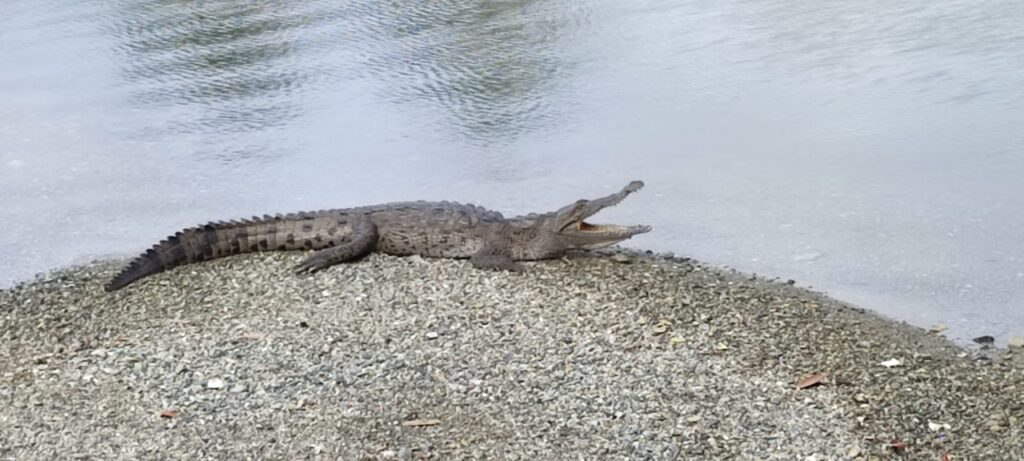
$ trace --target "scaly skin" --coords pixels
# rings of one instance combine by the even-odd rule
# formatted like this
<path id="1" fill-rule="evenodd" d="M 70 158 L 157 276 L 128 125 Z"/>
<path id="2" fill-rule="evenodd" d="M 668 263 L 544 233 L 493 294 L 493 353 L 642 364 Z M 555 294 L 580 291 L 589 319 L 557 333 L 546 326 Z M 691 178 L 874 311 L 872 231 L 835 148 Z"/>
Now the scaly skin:
<path id="1" fill-rule="evenodd" d="M 362 207 L 257 217 L 247 220 L 211 223 L 181 231 L 159 243 L 135 259 L 104 288 L 108 291 L 114 291 L 144 277 L 178 266 L 248 252 L 273 251 L 318 250 L 296 267 L 296 272 L 315 272 L 336 264 L 357 259 L 373 251 L 396 255 L 420 255 L 426 257 L 469 258 L 473 266 L 480 268 L 518 271 L 523 269 L 516 261 L 555 258 L 572 249 L 594 249 L 608 246 L 651 230 L 650 226 L 595 225 L 583 221 L 603 209 L 613 206 L 643 186 L 642 181 L 633 181 L 618 193 L 592 200 L 580 200 L 553 212 L 505 218 L 499 213 L 476 206 L 449 202 L 404 202 Z"/>

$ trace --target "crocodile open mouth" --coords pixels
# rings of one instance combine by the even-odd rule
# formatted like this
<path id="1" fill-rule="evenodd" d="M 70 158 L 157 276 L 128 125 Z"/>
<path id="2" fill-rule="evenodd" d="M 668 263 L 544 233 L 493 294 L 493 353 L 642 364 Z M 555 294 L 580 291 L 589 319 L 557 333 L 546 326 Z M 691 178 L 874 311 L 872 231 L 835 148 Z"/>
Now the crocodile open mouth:
<path id="1" fill-rule="evenodd" d="M 585 240 L 571 240 L 570 245 L 581 248 L 599 244 L 606 244 L 610 241 L 620 241 L 639 233 L 649 232 L 650 227 L 645 225 L 625 226 L 610 224 L 594 224 L 585 220 L 594 216 L 602 210 L 616 206 L 629 195 L 643 188 L 643 182 L 638 180 L 631 182 L 619 192 L 607 196 L 589 200 L 581 199 L 555 212 L 556 223 L 560 226 L 557 232 L 563 237 L 571 239 L 575 236 Z"/>
<path id="2" fill-rule="evenodd" d="M 567 231 L 575 227 L 575 231 L 582 232 L 587 232 L 591 233 L 605 231 L 614 226 L 605 225 L 588 223 L 588 222 L 580 220 L 571 222 L 564 226 L 561 230 L 563 231 Z"/>
<path id="3" fill-rule="evenodd" d="M 628 234 L 630 235 L 649 232 L 652 228 L 646 225 L 626 226 L 607 224 L 594 224 L 583 221 L 575 221 L 575 232 L 582 234 L 598 234 L 617 235 Z M 574 226 L 571 222 L 563 231 L 567 230 Z"/>

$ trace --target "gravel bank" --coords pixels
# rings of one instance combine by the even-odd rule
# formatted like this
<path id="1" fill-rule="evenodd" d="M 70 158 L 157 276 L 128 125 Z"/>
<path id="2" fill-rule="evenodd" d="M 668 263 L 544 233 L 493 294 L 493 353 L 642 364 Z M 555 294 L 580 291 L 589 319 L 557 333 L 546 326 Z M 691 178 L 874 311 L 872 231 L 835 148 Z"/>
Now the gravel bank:
<path id="1" fill-rule="evenodd" d="M 531 264 L 528 275 L 473 270 L 466 262 L 375 256 L 304 278 L 289 273 L 301 254 L 264 254 L 229 258 L 159 274 L 111 295 L 100 288 L 122 262 L 103 262 L 56 272 L 39 281 L 0 293 L 0 459 L 576 459 L 700 459 L 861 460 L 879 459 L 972 460 L 1024 459 L 1024 374 L 1019 360 L 1005 351 L 961 349 L 928 332 L 886 320 L 804 290 L 711 269 L 687 261 L 645 256 L 585 257 Z M 801 378 L 826 373 L 822 384 L 797 390 Z M 898 359 L 900 366 L 882 366 L 887 359 Z"/>

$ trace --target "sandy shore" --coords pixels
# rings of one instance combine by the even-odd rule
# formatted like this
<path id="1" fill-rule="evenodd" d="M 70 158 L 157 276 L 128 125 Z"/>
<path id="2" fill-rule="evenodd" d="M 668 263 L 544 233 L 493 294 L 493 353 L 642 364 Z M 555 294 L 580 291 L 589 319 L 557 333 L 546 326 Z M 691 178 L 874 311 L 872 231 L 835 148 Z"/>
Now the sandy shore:
<path id="1" fill-rule="evenodd" d="M 893 460 L 1024 460 L 1024 367 L 1015 355 L 1001 350 L 965 350 L 934 334 L 888 320 L 801 289 L 708 268 L 683 260 L 648 256 L 584 257 L 530 264 L 528 275 L 477 271 L 464 262 L 376 256 L 304 278 L 289 273 L 302 254 L 273 254 L 235 257 L 163 273 L 109 295 L 100 288 L 122 262 L 105 262 L 64 270 L 0 294 L 0 459 L 666 459 Z"/>

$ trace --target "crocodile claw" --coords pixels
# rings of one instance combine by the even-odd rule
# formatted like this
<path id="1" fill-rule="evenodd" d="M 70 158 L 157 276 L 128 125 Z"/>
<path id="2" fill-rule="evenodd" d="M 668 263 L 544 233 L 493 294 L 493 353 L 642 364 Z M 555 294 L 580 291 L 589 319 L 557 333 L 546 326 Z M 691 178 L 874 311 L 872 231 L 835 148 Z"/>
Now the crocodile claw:
<path id="1" fill-rule="evenodd" d="M 331 265 L 330 261 L 326 257 L 315 255 L 308 258 L 299 264 L 295 266 L 293 270 L 295 274 L 311 274 L 327 268 Z"/>

